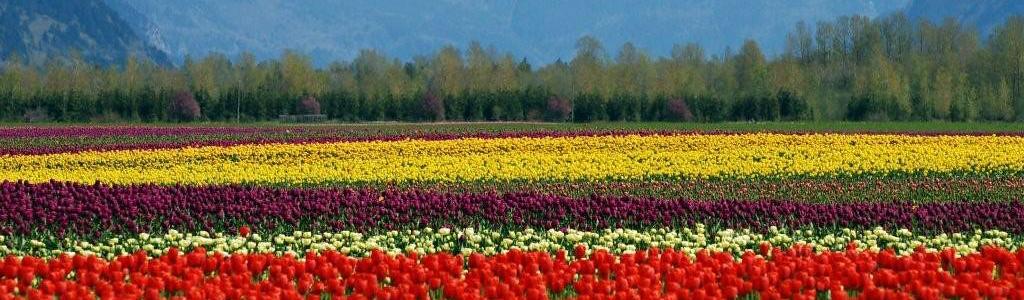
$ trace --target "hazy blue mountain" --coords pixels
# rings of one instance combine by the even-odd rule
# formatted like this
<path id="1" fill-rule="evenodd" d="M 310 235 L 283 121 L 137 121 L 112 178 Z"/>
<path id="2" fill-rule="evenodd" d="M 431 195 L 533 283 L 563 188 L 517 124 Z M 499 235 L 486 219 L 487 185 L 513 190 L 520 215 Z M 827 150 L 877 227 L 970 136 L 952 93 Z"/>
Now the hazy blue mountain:
<path id="1" fill-rule="evenodd" d="M 15 54 L 24 61 L 33 64 L 40 64 L 52 57 L 66 57 L 76 51 L 86 61 L 99 64 L 121 63 L 130 55 L 149 59 L 162 64 L 171 63 L 166 54 L 150 46 L 136 35 L 132 28 L 101 0 L 13 0 L 0 2 L 0 58 L 5 59 Z"/>
<path id="2" fill-rule="evenodd" d="M 179 62 L 187 55 L 202 56 L 211 51 L 234 55 L 243 50 L 251 51 L 260 58 L 276 57 L 285 49 L 295 49 L 310 54 L 320 64 L 336 60 L 353 58 L 361 48 L 375 48 L 403 59 L 429 54 L 447 43 L 463 48 L 473 39 L 536 62 L 547 62 L 572 56 L 576 39 L 585 34 L 594 35 L 602 41 L 608 53 L 614 54 L 623 43 L 629 41 L 653 54 L 667 55 L 675 43 L 700 42 L 711 54 L 720 53 L 727 47 L 738 48 L 747 37 L 758 40 L 769 54 L 782 50 L 786 34 L 799 19 L 812 23 L 842 15 L 856 14 L 876 16 L 902 8 L 911 0 L 730 0 L 640 1 L 574 0 L 477 1 L 455 0 L 426 1 L 412 0 L 384 1 L 357 0 L 339 1 L 314 0 L 304 1 L 270 0 L 231 1 L 213 0 L 108 0 L 126 5 L 111 5 L 124 14 L 130 9 L 146 17 L 146 21 L 132 22 L 139 32 L 156 32 L 159 39 L 149 41 L 160 46 Z"/>
<path id="3" fill-rule="evenodd" d="M 954 18 L 965 24 L 972 25 L 986 35 L 992 32 L 995 27 L 1005 21 L 1009 16 L 1018 15 L 1024 13 L 1024 1 L 1016 0 L 989 0 L 979 1 L 957 0 L 913 0 L 906 9 L 907 15 L 913 18 L 923 18 L 937 23 L 948 17 Z"/>
<path id="4" fill-rule="evenodd" d="M 612 57 L 627 40 L 654 55 L 667 55 L 675 43 L 697 42 L 704 46 L 709 54 L 721 54 L 727 47 L 738 48 L 744 39 L 756 39 L 768 54 L 778 53 L 783 49 L 785 36 L 797 21 L 815 22 L 853 14 L 878 16 L 905 9 L 909 16 L 938 22 L 947 17 L 953 17 L 988 33 L 1008 16 L 1024 12 L 1024 1 L 1010 0 L 965 1 L 957 0 L 695 0 L 675 1 L 546 0 L 492 1 L 445 0 L 431 1 L 406 0 L 384 1 L 356 0 L 339 1 L 317 0 L 298 1 L 272 0 L 224 1 L 220 0 L 10 0 L 0 2 L 0 56 L 7 57 L 14 52 L 36 63 L 53 55 L 62 56 L 75 49 L 90 61 L 104 64 L 120 62 L 128 55 L 147 57 L 162 63 L 172 61 L 180 63 L 186 55 L 203 56 L 211 52 L 225 53 L 233 57 L 242 51 L 250 51 L 262 59 L 276 57 L 285 49 L 294 49 L 311 55 L 318 64 L 351 59 L 362 49 L 374 48 L 403 59 L 430 54 L 448 43 L 464 49 L 472 40 L 542 63 L 571 58 L 578 37 L 591 34 L 603 42 L 607 53 Z"/>
<path id="5" fill-rule="evenodd" d="M 163 40 L 159 27 L 154 23 L 144 14 L 134 9 L 129 0 L 107 0 L 107 5 L 114 9 L 123 20 L 129 24 L 140 37 L 149 45 L 164 53 L 168 52 L 166 44 Z"/>

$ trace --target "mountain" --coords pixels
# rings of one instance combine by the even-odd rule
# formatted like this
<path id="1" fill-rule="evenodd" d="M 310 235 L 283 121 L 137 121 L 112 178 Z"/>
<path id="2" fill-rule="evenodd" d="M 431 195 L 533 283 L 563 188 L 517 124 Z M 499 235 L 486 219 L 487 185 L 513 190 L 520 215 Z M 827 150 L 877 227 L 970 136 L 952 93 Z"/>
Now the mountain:
<path id="1" fill-rule="evenodd" d="M 1009 16 L 1024 13 L 1024 1 L 1014 0 L 965 1 L 959 0 L 692 0 L 674 1 L 550 0 L 490 1 L 443 0 L 433 1 L 405 0 L 376 1 L 366 0 L 331 1 L 325 0 L 291 1 L 275 0 L 222 1 L 217 0 L 0 0 L 0 59 L 16 54 L 34 64 L 42 63 L 48 57 L 64 57 L 75 51 L 88 61 L 100 64 L 121 63 L 129 55 L 146 58 L 161 64 L 181 63 L 186 56 L 202 57 L 212 52 L 223 53 L 233 57 L 243 51 L 253 52 L 259 59 L 278 57 L 287 48 L 310 54 L 318 65 L 354 58 L 360 49 L 374 48 L 406 61 L 420 55 L 430 55 L 446 44 L 465 48 L 472 40 L 541 63 L 572 58 L 577 38 L 590 34 L 603 42 L 606 53 L 613 57 L 623 43 L 630 42 L 654 55 L 668 55 L 675 43 L 698 42 L 711 54 L 722 54 L 727 47 L 736 48 L 746 39 L 756 39 L 768 55 L 782 52 L 786 35 L 797 21 L 813 23 L 843 15 L 879 16 L 901 10 L 909 16 L 939 22 L 949 16 L 989 34 Z"/>
<path id="2" fill-rule="evenodd" d="M 906 9 L 907 16 L 915 19 L 920 18 L 937 23 L 948 17 L 956 19 L 962 23 L 972 25 L 985 35 L 992 33 L 993 29 L 1006 20 L 1009 16 L 1024 14 L 1024 1 L 1016 0 L 991 0 L 977 1 L 955 0 L 912 0 Z"/>
<path id="3" fill-rule="evenodd" d="M 137 32 L 150 32 L 149 25 L 157 28 L 166 50 L 176 62 L 181 62 L 186 55 L 201 57 L 210 52 L 220 52 L 233 57 L 243 50 L 252 52 L 260 59 L 278 57 L 284 49 L 294 49 L 311 55 L 318 65 L 354 58 L 360 49 L 373 48 L 402 59 L 431 54 L 448 43 L 464 49 L 472 40 L 542 63 L 572 58 L 577 38 L 589 34 L 601 39 L 607 52 L 613 57 L 623 43 L 629 41 L 653 54 L 668 55 L 675 43 L 698 42 L 713 54 L 722 53 L 726 47 L 738 48 L 747 38 L 756 39 L 769 54 L 781 52 L 786 35 L 797 21 L 815 22 L 849 14 L 876 16 L 903 8 L 909 0 L 791 0 L 697 0 L 675 1 L 550 0 L 492 1 L 442 0 L 434 1 L 406 0 L 291 1 L 275 0 L 222 1 L 217 0 L 108 0 L 124 16 L 129 8 L 149 19 L 134 25 Z"/>
<path id="4" fill-rule="evenodd" d="M 164 53 L 168 51 L 167 46 L 163 39 L 162 35 L 158 26 L 150 20 L 147 16 L 136 10 L 129 4 L 128 0 L 109 0 L 105 3 L 116 11 L 121 18 L 126 21 L 137 34 L 149 45 Z"/>
<path id="5" fill-rule="evenodd" d="M 131 55 L 167 65 L 170 61 L 165 53 L 149 45 L 136 34 L 131 27 L 113 10 L 101 0 L 12 0 L 0 2 L 0 58 L 5 59 L 17 54 L 24 62 L 40 65 L 50 58 L 67 57 L 76 51 L 85 61 L 103 65 L 123 63 L 126 58 Z"/>

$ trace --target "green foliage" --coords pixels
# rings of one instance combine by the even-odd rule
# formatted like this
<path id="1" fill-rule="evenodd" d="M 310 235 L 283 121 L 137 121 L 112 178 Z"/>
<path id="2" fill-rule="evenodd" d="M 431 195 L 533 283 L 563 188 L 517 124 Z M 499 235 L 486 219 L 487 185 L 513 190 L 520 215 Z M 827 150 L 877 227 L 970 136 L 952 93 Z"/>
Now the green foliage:
<path id="1" fill-rule="evenodd" d="M 187 59 L 182 67 L 164 67 L 130 57 L 123 65 L 107 67 L 90 66 L 79 58 L 56 60 L 39 67 L 26 65 L 14 56 L 0 65 L 0 121 L 21 121 L 28 118 L 66 122 L 170 121 L 185 119 L 172 109 L 177 91 L 190 90 L 202 113 L 200 120 L 272 120 L 281 114 L 292 114 L 303 97 L 315 97 L 324 115 L 339 121 L 657 121 L 692 120 L 701 122 L 799 120 L 894 120 L 1005 121 L 1024 120 L 1024 17 L 1011 18 L 987 37 L 951 19 L 936 25 L 897 14 L 875 19 L 859 16 L 845 17 L 811 26 L 799 22 L 788 36 L 785 53 L 767 58 L 756 42 L 748 39 L 738 51 L 709 56 L 698 44 L 676 44 L 668 57 L 654 57 L 628 42 L 610 54 L 598 39 L 586 35 L 578 40 L 576 55 L 566 63 L 560 60 L 544 65 L 532 65 L 525 60 L 473 42 L 464 52 L 453 46 L 442 47 L 434 54 L 402 62 L 374 50 L 362 50 L 352 62 L 336 62 L 318 69 L 304 54 L 288 50 L 278 59 L 257 61 L 251 53 L 232 58 L 219 54 Z"/>

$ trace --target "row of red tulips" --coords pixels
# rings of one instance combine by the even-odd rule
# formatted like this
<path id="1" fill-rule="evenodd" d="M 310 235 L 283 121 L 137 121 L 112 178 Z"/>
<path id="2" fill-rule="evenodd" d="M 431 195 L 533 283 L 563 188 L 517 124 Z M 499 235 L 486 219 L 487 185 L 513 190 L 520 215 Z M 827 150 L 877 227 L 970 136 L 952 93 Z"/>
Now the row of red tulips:
<path id="1" fill-rule="evenodd" d="M 860 298 L 873 299 L 934 299 L 954 297 L 965 299 L 1024 299 L 1024 251 L 1011 252 L 1000 248 L 987 248 L 978 253 L 958 257 L 951 249 L 940 253 L 919 251 L 907 256 L 897 256 L 890 252 L 869 252 L 856 250 L 816 253 L 803 246 L 783 250 L 763 245 L 759 254 L 750 252 L 739 257 L 724 253 L 697 252 L 695 257 L 679 251 L 653 249 L 617 256 L 604 252 L 577 248 L 573 254 L 515 251 L 488 257 L 476 254 L 466 257 L 445 253 L 390 256 L 379 252 L 359 260 L 335 252 L 311 253 L 302 258 L 267 254 L 234 255 L 230 256 L 198 250 L 188 253 L 173 252 L 155 259 L 139 254 L 107 261 L 88 256 L 64 256 L 49 260 L 7 257 L 0 266 L 0 298 L 20 297 L 37 298 L 151 298 L 228 299 L 271 297 L 291 299 L 336 297 L 396 299 L 450 298 L 455 299 L 505 298 L 538 299 L 578 297 L 582 299 L 726 299 L 745 298 L 772 299 Z"/>

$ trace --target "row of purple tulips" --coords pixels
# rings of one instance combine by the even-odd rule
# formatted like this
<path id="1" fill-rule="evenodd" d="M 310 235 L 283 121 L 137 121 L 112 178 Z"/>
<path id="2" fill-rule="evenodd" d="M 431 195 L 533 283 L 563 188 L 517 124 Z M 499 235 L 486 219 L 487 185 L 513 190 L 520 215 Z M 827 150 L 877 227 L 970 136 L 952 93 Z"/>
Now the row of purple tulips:
<path id="1" fill-rule="evenodd" d="M 696 223 L 734 228 L 765 229 L 770 226 L 831 228 L 836 227 L 868 228 L 878 226 L 938 232 L 956 232 L 977 229 L 997 229 L 1013 233 L 1024 233 L 1024 204 L 1018 201 L 986 202 L 982 201 L 921 203 L 903 202 L 851 202 L 817 203 L 787 200 L 695 200 L 637 196 L 616 196 L 566 197 L 531 191 L 504 193 L 444 193 L 413 188 L 407 189 L 337 188 L 295 189 L 237 186 L 216 186 L 196 187 L 145 185 L 131 186 L 85 185 L 57 182 L 34 184 L 22 182 L 2 182 L 0 186 L 0 231 L 5 234 L 29 234 L 43 231 L 61 234 L 96 236 L 106 233 L 158 232 L 170 229 L 189 230 L 229 230 L 243 224 L 267 230 L 278 228 L 296 230 L 372 230 L 454 226 L 483 226 L 509 228 L 581 229 L 669 227 L 688 226 Z"/>

